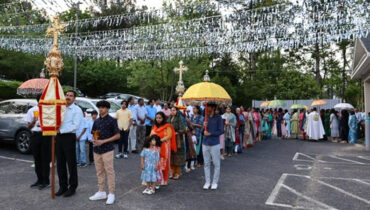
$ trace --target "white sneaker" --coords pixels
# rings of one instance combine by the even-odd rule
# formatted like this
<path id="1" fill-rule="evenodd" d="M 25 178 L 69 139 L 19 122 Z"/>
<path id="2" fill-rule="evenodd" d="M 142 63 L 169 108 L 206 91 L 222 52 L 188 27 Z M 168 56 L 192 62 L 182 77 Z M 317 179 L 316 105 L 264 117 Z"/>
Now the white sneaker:
<path id="1" fill-rule="evenodd" d="M 208 190 L 210 186 L 210 183 L 205 183 L 203 187 L 204 190 Z"/>
<path id="2" fill-rule="evenodd" d="M 115 195 L 113 194 L 108 194 L 108 198 L 107 199 L 106 204 L 109 205 L 113 204 L 115 200 Z"/>
<path id="3" fill-rule="evenodd" d="M 128 156 L 125 152 L 123 155 L 124 160 L 125 159 L 129 158 L 128 157 Z"/>
<path id="4" fill-rule="evenodd" d="M 218 188 L 218 184 L 212 184 L 211 189 L 212 190 L 216 190 Z"/>
<path id="5" fill-rule="evenodd" d="M 96 192 L 93 196 L 89 197 L 89 200 L 94 201 L 105 199 L 107 198 L 107 196 L 106 192 L 102 192 L 98 191 L 100 192 Z"/>
<path id="6" fill-rule="evenodd" d="M 119 153 L 114 156 L 116 157 L 114 158 L 119 159 L 123 157 L 123 154 L 121 153 Z"/>
<path id="7" fill-rule="evenodd" d="M 155 188 L 157 190 L 161 189 L 160 188 L 160 185 L 156 185 Z"/>
<path id="8" fill-rule="evenodd" d="M 193 166 L 191 166 L 191 170 L 195 170 L 195 167 Z"/>
<path id="9" fill-rule="evenodd" d="M 145 194 L 149 194 L 148 193 L 150 189 L 148 188 L 147 188 L 141 193 Z"/>

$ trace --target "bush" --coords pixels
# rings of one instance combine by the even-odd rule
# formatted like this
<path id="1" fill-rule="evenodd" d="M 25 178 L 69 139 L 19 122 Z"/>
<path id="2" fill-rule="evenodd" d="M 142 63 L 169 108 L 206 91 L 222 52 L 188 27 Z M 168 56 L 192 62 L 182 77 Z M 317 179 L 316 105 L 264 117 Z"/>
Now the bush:
<path id="1" fill-rule="evenodd" d="M 0 81 L 0 99 L 10 99 L 17 98 L 21 98 L 23 97 L 17 94 L 17 89 L 22 83 L 23 82 L 15 81 Z"/>

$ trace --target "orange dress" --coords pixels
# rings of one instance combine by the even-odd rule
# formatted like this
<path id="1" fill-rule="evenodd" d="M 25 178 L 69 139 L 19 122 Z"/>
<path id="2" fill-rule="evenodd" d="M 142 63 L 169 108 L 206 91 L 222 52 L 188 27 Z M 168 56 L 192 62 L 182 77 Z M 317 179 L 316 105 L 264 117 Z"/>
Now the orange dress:
<path id="1" fill-rule="evenodd" d="M 168 123 L 158 128 L 155 124 L 153 127 L 150 135 L 158 135 L 161 139 L 165 138 L 166 140 L 162 142 L 160 150 L 160 166 L 162 171 L 163 177 L 163 181 L 166 182 L 168 181 L 170 165 L 170 160 L 171 150 L 177 152 L 175 133 L 175 131 L 172 125 Z"/>

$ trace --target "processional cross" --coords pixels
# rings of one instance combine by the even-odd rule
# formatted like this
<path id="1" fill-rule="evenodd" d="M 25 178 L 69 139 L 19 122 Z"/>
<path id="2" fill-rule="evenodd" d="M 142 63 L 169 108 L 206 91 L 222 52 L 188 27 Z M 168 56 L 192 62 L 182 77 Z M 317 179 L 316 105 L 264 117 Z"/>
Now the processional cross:
<path id="1" fill-rule="evenodd" d="M 58 36 L 60 32 L 64 31 L 67 26 L 67 24 L 59 24 L 59 16 L 56 16 L 54 17 L 53 26 L 48 28 L 46 32 L 47 35 L 52 36 L 53 36 L 53 48 L 58 48 Z"/>
<path id="2" fill-rule="evenodd" d="M 188 70 L 188 67 L 187 67 L 183 65 L 183 61 L 181 60 L 179 63 L 179 67 L 174 68 L 174 72 L 176 73 L 179 72 L 179 80 L 176 88 L 176 92 L 181 96 L 184 92 L 185 91 L 185 87 L 183 83 L 182 76 L 182 74 Z"/>

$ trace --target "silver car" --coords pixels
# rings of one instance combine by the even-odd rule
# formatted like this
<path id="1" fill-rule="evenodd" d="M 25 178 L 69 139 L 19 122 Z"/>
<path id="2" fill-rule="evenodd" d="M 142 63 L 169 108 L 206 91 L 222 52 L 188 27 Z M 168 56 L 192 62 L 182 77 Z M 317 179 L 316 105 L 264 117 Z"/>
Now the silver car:
<path id="1" fill-rule="evenodd" d="M 24 119 L 28 110 L 33 107 L 37 105 L 37 101 L 34 99 L 13 99 L 0 102 L 0 140 L 5 141 L 10 141 L 15 143 L 17 148 L 19 152 L 24 153 L 30 153 L 30 141 L 31 131 L 27 128 L 27 124 Z"/>

